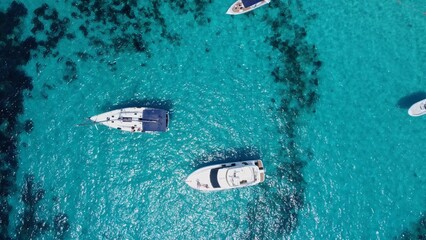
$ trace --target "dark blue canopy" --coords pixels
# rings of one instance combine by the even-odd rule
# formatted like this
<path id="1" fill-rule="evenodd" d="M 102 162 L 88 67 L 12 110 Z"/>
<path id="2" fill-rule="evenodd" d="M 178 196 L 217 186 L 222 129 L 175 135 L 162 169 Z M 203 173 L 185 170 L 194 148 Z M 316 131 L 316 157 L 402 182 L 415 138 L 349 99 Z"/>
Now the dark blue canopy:
<path id="1" fill-rule="evenodd" d="M 256 4 L 264 0 L 242 0 L 242 4 L 243 2 L 244 7 L 246 7 L 246 8 Z"/>
<path id="2" fill-rule="evenodd" d="M 143 118 L 139 120 L 143 121 L 142 122 L 142 127 L 143 131 L 167 131 L 168 123 L 167 115 L 167 111 L 160 109 L 145 109 L 143 112 Z"/>

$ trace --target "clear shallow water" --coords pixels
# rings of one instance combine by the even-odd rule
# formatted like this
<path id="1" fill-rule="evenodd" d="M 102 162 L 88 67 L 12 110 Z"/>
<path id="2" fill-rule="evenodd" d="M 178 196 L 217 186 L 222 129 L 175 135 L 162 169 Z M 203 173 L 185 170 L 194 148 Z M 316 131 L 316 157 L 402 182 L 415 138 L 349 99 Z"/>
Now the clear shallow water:
<path id="1" fill-rule="evenodd" d="M 107 14 L 108 5 L 88 6 L 89 12 L 100 8 L 98 15 L 85 16 L 86 8 L 48 2 L 59 12 L 56 22 L 50 10 L 39 16 L 46 30 L 54 23 L 62 23 L 64 32 L 50 52 L 41 43 L 24 69 L 33 80 L 33 90 L 25 92 L 24 113 L 18 117 L 21 122 L 31 118 L 35 128 L 29 133 L 20 133 L 18 141 L 19 168 L 16 178 L 16 190 L 8 199 L 12 207 L 8 229 L 13 237 L 25 208 L 20 194 L 26 174 L 33 174 L 35 186 L 44 189 L 43 199 L 35 201 L 33 217 L 50 223 L 50 228 L 36 236 L 47 238 L 55 237 L 55 215 L 66 214 L 69 227 L 63 238 L 283 238 L 304 239 L 308 238 L 385 239 L 397 237 L 415 225 L 425 211 L 425 169 L 422 163 L 423 150 L 415 148 L 421 140 L 421 118 L 409 118 L 404 109 L 398 107 L 398 100 L 413 92 L 422 91 L 426 54 L 423 49 L 424 15 L 395 2 L 346 5 L 333 2 L 285 4 L 277 1 L 246 16 L 230 17 L 223 14 L 230 3 L 215 2 L 188 3 L 180 11 L 175 4 L 161 3 L 154 8 L 150 2 L 141 3 L 129 14 Z M 247 159 L 261 157 L 267 168 L 267 182 L 256 187 L 210 194 L 197 193 L 184 184 L 185 177 L 200 165 L 224 159 Z M 172 114 L 170 132 L 158 135 L 127 134 L 99 126 L 76 126 L 89 116 L 128 104 L 151 104 L 170 109 Z M 48 35 L 39 30 L 32 34 L 34 11 L 41 3 L 24 4 L 29 13 L 21 26 L 24 37 L 32 35 L 39 41 L 60 36 L 56 27 Z M 2 4 L 5 10 L 10 2 Z M 28 229 L 38 229 L 30 224 Z"/>
<path id="2" fill-rule="evenodd" d="M 320 84 L 321 99 L 316 106 L 316 116 L 307 120 L 309 136 L 307 140 L 314 151 L 314 159 L 305 168 L 305 180 L 310 183 L 306 192 L 306 201 L 310 203 L 302 217 L 314 225 L 307 224 L 298 229 L 298 236 L 353 239 L 387 239 L 397 237 L 407 228 L 412 229 L 424 214 L 425 200 L 425 169 L 423 163 L 425 150 L 418 145 L 425 138 L 422 134 L 423 122 L 422 118 L 411 118 L 407 115 L 401 99 L 410 94 L 423 91 L 422 86 L 425 80 L 424 72 L 426 52 L 419 47 L 424 44 L 424 16 L 407 7 L 416 2 L 405 2 L 402 6 L 394 3 L 366 3 L 336 7 L 337 3 L 323 2 L 325 10 L 309 28 L 312 39 L 319 43 L 319 54 L 325 59 Z"/>

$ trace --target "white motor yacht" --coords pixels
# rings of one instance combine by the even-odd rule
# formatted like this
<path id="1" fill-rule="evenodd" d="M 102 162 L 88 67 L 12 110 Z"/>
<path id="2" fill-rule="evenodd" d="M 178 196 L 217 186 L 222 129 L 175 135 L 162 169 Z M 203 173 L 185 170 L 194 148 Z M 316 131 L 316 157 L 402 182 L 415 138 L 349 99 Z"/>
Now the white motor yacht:
<path id="1" fill-rule="evenodd" d="M 217 164 L 204 167 L 197 170 L 188 176 L 185 182 L 192 188 L 202 191 L 214 191 L 245 187 L 255 185 L 264 181 L 265 179 L 265 170 L 261 160 L 250 160 L 248 161 L 244 161 L 221 164 Z"/>

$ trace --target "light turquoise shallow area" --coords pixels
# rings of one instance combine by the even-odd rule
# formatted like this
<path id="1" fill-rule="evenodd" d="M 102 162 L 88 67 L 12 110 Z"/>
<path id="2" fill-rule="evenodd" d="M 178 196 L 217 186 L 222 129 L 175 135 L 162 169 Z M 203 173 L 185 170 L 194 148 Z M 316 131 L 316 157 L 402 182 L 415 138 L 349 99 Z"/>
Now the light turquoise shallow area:
<path id="1" fill-rule="evenodd" d="M 401 98 L 418 91 L 424 91 L 426 62 L 425 39 L 424 39 L 426 19 L 422 11 L 426 10 L 426 6 L 419 1 L 383 2 L 366 2 L 355 4 L 343 4 L 331 1 L 321 2 L 322 10 L 318 19 L 309 26 L 310 39 L 317 44 L 321 58 L 324 62 L 320 87 L 321 98 L 316 107 L 317 112 L 313 118 L 307 117 L 307 131 L 306 142 L 311 145 L 314 152 L 314 160 L 305 167 L 305 180 L 309 183 L 306 198 L 308 205 L 304 210 L 302 224 L 294 238 L 302 239 L 308 237 L 316 238 L 369 239 L 389 239 L 399 236 L 404 229 L 411 228 L 425 212 L 426 200 L 424 155 L 426 151 L 422 146 L 424 138 L 424 118 L 411 118 L 407 113 L 407 109 L 398 107 L 398 103 Z M 313 10 L 318 8 L 317 4 L 310 2 L 308 8 Z"/>
<path id="2" fill-rule="evenodd" d="M 278 173 L 282 163 L 290 161 L 284 145 L 290 138 L 282 129 L 291 113 L 280 113 L 280 100 L 290 98 L 282 95 L 283 84 L 275 83 L 271 73 L 278 64 L 279 54 L 265 39 L 274 35 L 274 30 L 265 20 L 269 11 L 272 18 L 277 17 L 273 3 L 247 16 L 231 17 L 223 14 L 232 2 L 214 1 L 204 11 L 209 23 L 198 25 L 191 14 L 178 14 L 166 4 L 160 7 L 169 31 L 181 35 L 180 45 L 176 46 L 167 41 L 157 41 L 159 29 L 149 36 L 151 59 L 140 53 L 108 51 L 102 58 L 96 57 L 97 48 L 92 47 L 77 29 L 82 22 L 72 22 L 69 28 L 75 30 L 77 39 L 59 41 L 58 50 L 65 59 L 72 59 L 77 65 L 78 79 L 69 83 L 63 80 L 65 65 L 56 58 L 34 57 L 24 70 L 33 78 L 34 88 L 24 101 L 25 111 L 20 120 L 33 119 L 34 131 L 19 135 L 19 160 L 18 185 L 22 185 L 25 174 L 31 173 L 47 192 L 37 211 L 39 218 L 48 218 L 61 211 L 69 215 L 70 229 L 66 236 L 71 239 L 240 239 L 244 238 L 327 239 L 389 239 L 398 237 L 407 229 L 411 228 L 426 211 L 426 169 L 423 164 L 426 149 L 422 147 L 424 118 L 412 118 L 397 104 L 400 99 L 414 92 L 423 91 L 426 81 L 426 39 L 426 6 L 419 1 L 346 3 L 326 0 L 321 2 L 307 1 L 289 3 L 293 17 L 286 20 L 289 24 L 306 28 L 308 43 L 314 45 L 322 65 L 319 72 L 318 98 L 313 111 L 300 111 L 295 126 L 297 154 L 308 160 L 303 170 L 304 190 L 303 208 L 294 210 L 298 215 L 296 229 L 283 235 L 277 233 L 276 208 L 284 203 L 273 194 L 292 191 L 294 185 Z M 186 176 L 201 165 L 218 160 L 261 157 L 266 167 L 267 180 L 259 186 L 209 194 L 194 191 L 183 182 Z M 160 134 L 130 134 L 100 126 L 76 126 L 87 117 L 128 103 L 146 101 L 164 103 L 171 108 L 170 132 Z M 17 194 L 9 201 L 13 207 L 11 231 L 18 223 L 14 219 L 23 211 L 21 197 Z M 73 11 L 69 5 L 51 4 L 64 16 Z M 96 56 L 85 61 L 76 58 L 78 50 Z M 32 3 L 25 5 L 31 12 L 42 3 Z M 102 39 L 106 34 L 100 31 L 92 33 Z M 252 219 L 257 207 L 262 215 Z M 31 30 L 29 17 L 26 22 Z"/>

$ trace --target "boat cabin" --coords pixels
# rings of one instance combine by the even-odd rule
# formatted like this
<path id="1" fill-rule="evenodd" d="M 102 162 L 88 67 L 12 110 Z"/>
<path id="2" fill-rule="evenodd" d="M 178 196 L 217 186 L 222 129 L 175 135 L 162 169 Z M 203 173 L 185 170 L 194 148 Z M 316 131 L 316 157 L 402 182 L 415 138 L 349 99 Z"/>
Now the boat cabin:
<path id="1" fill-rule="evenodd" d="M 259 176 L 258 168 L 254 166 L 242 166 L 244 167 L 224 168 L 218 168 L 210 170 L 210 182 L 213 188 L 220 188 L 235 187 L 253 184 L 258 180 L 258 174 Z"/>

